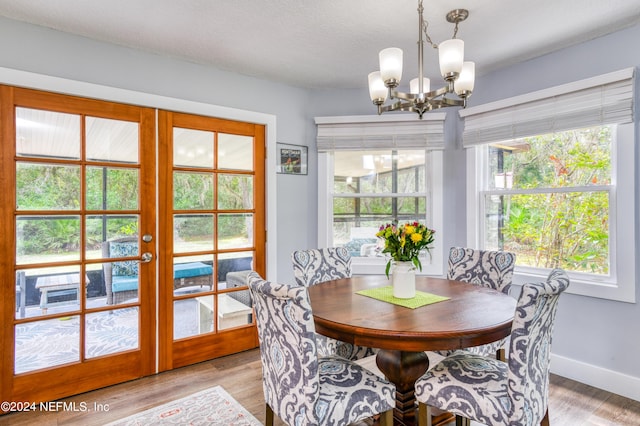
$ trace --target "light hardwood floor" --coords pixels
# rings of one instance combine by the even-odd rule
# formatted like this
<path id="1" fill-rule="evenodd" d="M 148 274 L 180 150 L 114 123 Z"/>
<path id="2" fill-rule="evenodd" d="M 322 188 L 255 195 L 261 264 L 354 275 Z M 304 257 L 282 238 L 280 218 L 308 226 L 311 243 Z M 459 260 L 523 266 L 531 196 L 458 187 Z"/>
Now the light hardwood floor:
<path id="1" fill-rule="evenodd" d="M 0 416 L 0 425 L 36 425 L 40 426 L 55 425 L 102 425 L 109 422 L 188 395 L 219 384 L 259 420 L 263 423 L 265 418 L 261 379 L 261 366 L 257 349 L 125 383 L 83 394 L 62 400 L 67 403 L 75 403 L 79 409 L 83 403 L 89 408 L 87 412 L 66 410 L 55 412 L 41 412 L 17 413 Z M 620 396 L 557 376 L 552 375 L 550 390 L 550 422 L 552 426 L 619 425 L 640 425 L 640 403 Z M 103 411 L 94 411 L 95 406 L 104 407 Z M 277 425 L 283 424 L 276 420 Z"/>

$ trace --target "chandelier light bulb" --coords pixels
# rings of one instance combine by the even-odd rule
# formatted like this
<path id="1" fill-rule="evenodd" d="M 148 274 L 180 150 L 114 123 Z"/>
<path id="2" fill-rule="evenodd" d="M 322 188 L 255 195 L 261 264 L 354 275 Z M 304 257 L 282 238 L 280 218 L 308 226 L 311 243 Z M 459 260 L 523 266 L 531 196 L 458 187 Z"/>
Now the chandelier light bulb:
<path id="1" fill-rule="evenodd" d="M 401 49 L 392 47 L 393 48 L 387 48 L 380 51 L 379 56 L 380 71 L 382 79 L 388 87 L 396 87 L 400 81 L 402 76 L 403 60 L 403 53 Z"/>
<path id="2" fill-rule="evenodd" d="M 475 62 L 465 61 L 463 64 L 461 72 L 458 78 L 454 83 L 455 91 L 458 96 L 465 97 L 470 95 L 474 88 L 475 78 Z"/>
<path id="3" fill-rule="evenodd" d="M 386 101 L 388 90 L 383 81 L 381 75 L 380 71 L 371 72 L 368 76 L 369 90 L 371 100 L 375 103 L 383 103 Z"/>
<path id="4" fill-rule="evenodd" d="M 445 80 L 454 79 L 459 75 L 462 69 L 464 54 L 464 41 L 457 39 L 450 39 L 440 43 L 438 47 L 440 68 L 441 74 Z"/>

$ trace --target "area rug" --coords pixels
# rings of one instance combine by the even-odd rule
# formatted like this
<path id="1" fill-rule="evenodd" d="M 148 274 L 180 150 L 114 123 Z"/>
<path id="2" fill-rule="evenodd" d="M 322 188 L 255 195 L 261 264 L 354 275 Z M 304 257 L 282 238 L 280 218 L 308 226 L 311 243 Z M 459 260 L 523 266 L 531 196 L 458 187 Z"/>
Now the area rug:
<path id="1" fill-rule="evenodd" d="M 263 425 L 220 386 L 215 386 L 183 398 L 150 409 L 108 424 L 107 426 L 188 425 L 251 426 L 259 426 Z"/>

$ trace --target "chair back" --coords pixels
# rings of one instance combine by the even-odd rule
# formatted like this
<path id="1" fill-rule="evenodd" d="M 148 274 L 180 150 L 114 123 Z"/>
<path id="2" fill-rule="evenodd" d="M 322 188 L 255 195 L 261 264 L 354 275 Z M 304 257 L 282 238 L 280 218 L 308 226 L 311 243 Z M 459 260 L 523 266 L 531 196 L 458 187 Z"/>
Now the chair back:
<path id="1" fill-rule="evenodd" d="M 343 247 L 329 248 L 302 250 L 294 251 L 291 256 L 295 280 L 300 285 L 307 287 L 320 283 L 335 279 L 348 278 L 352 276 L 351 263 L 351 257 L 347 249 Z"/>
<path id="2" fill-rule="evenodd" d="M 547 410 L 550 363 L 550 349 L 559 296 L 569 285 L 569 278 L 562 269 L 553 269 L 545 282 L 525 284 L 518 299 L 511 335 L 508 363 L 508 392 L 512 406 L 511 424 L 524 424 L 529 425 L 540 424 Z"/>
<path id="3" fill-rule="evenodd" d="M 263 389 L 266 402 L 277 416 L 287 424 L 317 424 L 314 407 L 319 395 L 319 379 L 318 360 L 315 339 L 315 327 L 306 287 L 273 283 L 264 280 L 255 272 L 250 272 L 247 278 L 254 303 L 258 333 L 263 374 Z"/>
<path id="4" fill-rule="evenodd" d="M 110 262 L 103 262 L 103 269 L 105 286 L 105 290 L 107 297 L 107 304 L 114 304 L 114 298 L 112 286 L 113 282 L 113 276 L 131 276 L 133 277 L 138 275 L 138 262 L 134 261 Z M 116 257 L 120 257 L 137 256 L 139 252 L 138 241 L 138 236 L 130 236 L 110 240 L 103 242 L 101 247 L 102 253 L 102 257 L 106 259 Z"/>
<path id="5" fill-rule="evenodd" d="M 452 247 L 449 254 L 447 278 L 449 279 L 467 282 L 478 285 L 495 289 L 508 295 L 511 286 L 516 257 L 514 253 L 499 251 L 489 251 L 458 247 Z"/>

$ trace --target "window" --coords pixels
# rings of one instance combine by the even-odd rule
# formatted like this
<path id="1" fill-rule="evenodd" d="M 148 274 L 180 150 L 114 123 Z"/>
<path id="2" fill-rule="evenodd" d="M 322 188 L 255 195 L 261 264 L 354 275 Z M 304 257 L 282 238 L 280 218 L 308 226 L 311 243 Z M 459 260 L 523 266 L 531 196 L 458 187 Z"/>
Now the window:
<path id="1" fill-rule="evenodd" d="M 353 274 L 383 273 L 386 262 L 375 235 L 381 225 L 397 220 L 401 222 L 417 221 L 437 230 L 442 230 L 442 151 L 434 148 L 442 148 L 442 125 L 444 114 L 435 115 L 421 123 L 403 117 L 401 122 L 396 116 L 391 121 L 375 117 L 370 123 L 360 117 L 316 119 L 318 123 L 320 232 L 318 240 L 321 247 L 346 247 L 352 255 Z M 436 240 L 434 249 L 422 259 L 423 273 L 438 275 L 442 273 L 442 254 L 441 241 Z M 340 120 L 361 120 L 346 123 Z"/>
<path id="2" fill-rule="evenodd" d="M 517 254 L 516 283 L 543 279 L 551 268 L 559 267 L 568 271 L 572 279 L 571 293 L 635 302 L 634 146 L 632 116 L 632 71 L 616 73 L 527 96 L 528 101 L 518 102 L 524 98 L 514 98 L 499 105 L 467 110 L 462 115 L 467 115 L 464 141 L 468 151 L 468 176 L 469 244 L 487 249 L 512 251 Z"/>

